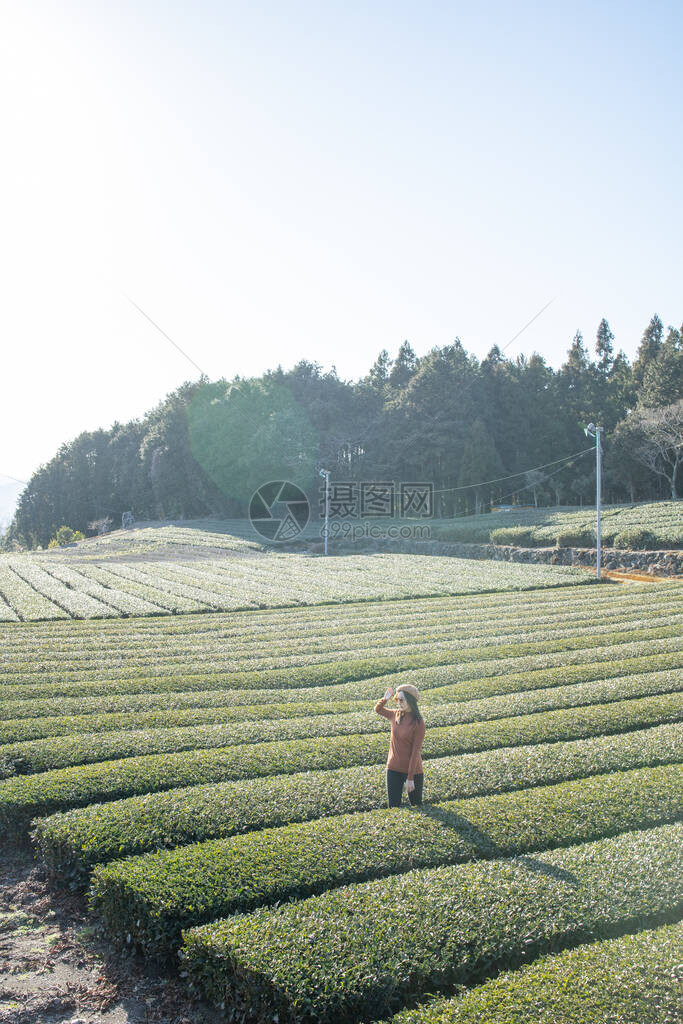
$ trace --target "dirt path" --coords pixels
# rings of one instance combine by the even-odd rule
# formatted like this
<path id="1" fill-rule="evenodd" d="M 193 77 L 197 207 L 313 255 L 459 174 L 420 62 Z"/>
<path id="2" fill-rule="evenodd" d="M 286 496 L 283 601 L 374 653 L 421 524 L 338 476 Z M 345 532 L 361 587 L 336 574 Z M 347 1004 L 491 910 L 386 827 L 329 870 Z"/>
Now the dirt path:
<path id="1" fill-rule="evenodd" d="M 29 849 L 2 849 L 2 875 L 0 882 L 0 1024 L 146 1024 L 216 1024 L 222 1018 L 209 1008 L 188 1001 L 180 983 L 166 975 L 153 973 L 141 961 L 124 956 L 98 937 L 88 914 L 84 899 L 53 893 L 47 887 L 43 873 L 33 860 Z"/>

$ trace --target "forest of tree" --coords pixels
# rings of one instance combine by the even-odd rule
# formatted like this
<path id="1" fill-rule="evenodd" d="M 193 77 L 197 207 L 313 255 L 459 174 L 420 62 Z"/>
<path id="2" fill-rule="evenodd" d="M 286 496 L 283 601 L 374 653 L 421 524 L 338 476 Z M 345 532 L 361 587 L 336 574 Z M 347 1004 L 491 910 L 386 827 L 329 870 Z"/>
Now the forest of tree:
<path id="1" fill-rule="evenodd" d="M 681 489 L 681 400 L 683 396 L 683 328 L 668 327 L 655 315 L 645 330 L 632 365 L 621 351 L 615 354 L 610 326 L 603 318 L 590 348 L 577 331 L 563 365 L 556 371 L 537 354 L 507 360 L 495 346 L 481 362 L 467 353 L 459 339 L 418 359 L 407 341 L 393 359 L 383 350 L 364 379 L 349 383 L 305 360 L 287 371 L 279 368 L 257 379 L 211 382 L 205 378 L 181 386 L 142 419 L 79 435 L 36 471 L 21 496 L 4 545 L 45 546 L 61 524 L 91 534 L 94 522 L 108 518 L 118 528 L 122 513 L 131 510 L 137 520 L 245 515 L 252 491 L 270 479 L 298 481 L 318 507 L 318 468 L 331 469 L 332 481 L 431 481 L 437 493 L 436 515 L 449 516 L 487 510 L 493 502 L 572 506 L 595 501 L 594 457 L 590 453 L 555 467 L 536 469 L 591 447 L 582 427 L 591 420 L 605 427 L 603 492 L 607 503 L 677 497 Z M 480 482 L 520 474 L 494 485 Z"/>

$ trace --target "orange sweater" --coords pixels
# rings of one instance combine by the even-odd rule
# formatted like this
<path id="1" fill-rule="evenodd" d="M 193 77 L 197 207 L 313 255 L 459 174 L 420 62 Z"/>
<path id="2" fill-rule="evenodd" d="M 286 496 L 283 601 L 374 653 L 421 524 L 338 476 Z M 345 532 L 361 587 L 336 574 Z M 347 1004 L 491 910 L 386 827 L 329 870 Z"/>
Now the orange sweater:
<path id="1" fill-rule="evenodd" d="M 391 735 L 387 769 L 407 773 L 408 779 L 412 780 L 415 774 L 422 773 L 421 749 L 425 734 L 425 721 L 415 722 L 412 712 L 405 713 L 399 723 L 398 718 L 398 711 L 391 711 L 385 708 L 386 700 L 380 699 L 375 706 L 375 712 L 391 722 Z"/>

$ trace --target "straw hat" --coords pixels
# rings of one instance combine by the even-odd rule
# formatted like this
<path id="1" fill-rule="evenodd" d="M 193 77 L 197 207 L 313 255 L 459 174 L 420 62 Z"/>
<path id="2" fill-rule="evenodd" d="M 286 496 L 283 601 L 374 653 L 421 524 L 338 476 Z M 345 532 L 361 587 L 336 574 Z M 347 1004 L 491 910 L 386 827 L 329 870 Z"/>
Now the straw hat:
<path id="1" fill-rule="evenodd" d="M 402 691 L 411 694 L 416 700 L 419 699 L 419 691 L 414 685 L 410 684 L 402 684 L 397 688 L 396 693 L 397 694 Z"/>

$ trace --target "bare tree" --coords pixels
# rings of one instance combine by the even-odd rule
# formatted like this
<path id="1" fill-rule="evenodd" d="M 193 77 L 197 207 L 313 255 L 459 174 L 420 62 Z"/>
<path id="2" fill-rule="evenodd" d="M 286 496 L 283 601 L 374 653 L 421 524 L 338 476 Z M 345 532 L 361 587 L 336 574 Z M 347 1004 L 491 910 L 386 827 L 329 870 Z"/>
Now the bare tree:
<path id="1" fill-rule="evenodd" d="M 657 475 L 664 477 L 670 485 L 672 500 L 678 500 L 677 477 L 679 467 L 683 461 L 683 398 L 670 405 L 655 409 L 642 408 L 629 415 L 633 417 L 634 437 L 633 457 Z"/>
<path id="2" fill-rule="evenodd" d="M 89 522 L 88 525 L 88 529 L 93 532 L 95 532 L 99 535 L 103 535 L 111 531 L 113 524 L 113 519 L 110 517 L 105 517 Z"/>
<path id="3" fill-rule="evenodd" d="M 538 490 L 544 482 L 546 478 L 540 470 L 533 469 L 528 471 L 524 474 L 525 478 L 526 487 L 533 491 L 534 506 L 538 508 Z"/>

